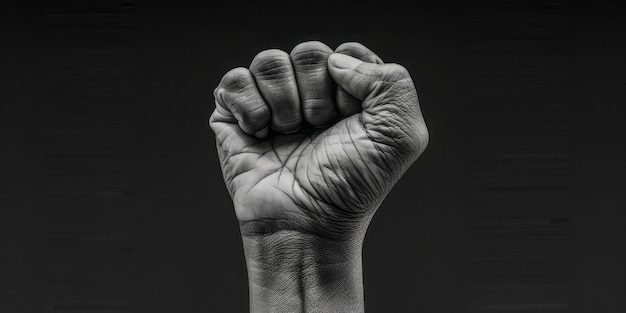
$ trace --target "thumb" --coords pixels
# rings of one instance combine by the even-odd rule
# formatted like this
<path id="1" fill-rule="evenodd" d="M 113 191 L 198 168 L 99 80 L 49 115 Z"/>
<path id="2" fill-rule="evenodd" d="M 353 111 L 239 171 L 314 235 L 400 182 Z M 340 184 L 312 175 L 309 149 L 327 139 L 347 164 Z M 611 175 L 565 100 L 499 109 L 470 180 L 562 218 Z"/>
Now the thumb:
<path id="1" fill-rule="evenodd" d="M 404 67 L 396 64 L 381 64 L 367 63 L 344 54 L 334 53 L 328 58 L 328 70 L 335 82 L 354 97 L 362 101 L 362 119 L 365 124 L 367 131 L 378 136 L 382 136 L 395 146 L 411 147 L 417 148 L 418 154 L 425 148 L 428 140 L 428 133 L 419 106 L 416 89 L 409 73 Z"/>
<path id="2" fill-rule="evenodd" d="M 408 93 L 415 90 L 408 71 L 403 67 L 396 64 L 383 64 L 367 63 L 356 58 L 344 54 L 334 53 L 328 58 L 328 69 L 335 82 L 356 98 L 363 101 L 375 92 L 381 92 L 388 91 L 393 87 L 405 87 L 400 90 L 393 90 L 399 94 L 389 95 L 391 96 L 401 96 L 401 93 Z M 404 82 L 401 86 L 393 86 L 399 83 Z M 381 88 L 383 90 L 376 90 Z"/>

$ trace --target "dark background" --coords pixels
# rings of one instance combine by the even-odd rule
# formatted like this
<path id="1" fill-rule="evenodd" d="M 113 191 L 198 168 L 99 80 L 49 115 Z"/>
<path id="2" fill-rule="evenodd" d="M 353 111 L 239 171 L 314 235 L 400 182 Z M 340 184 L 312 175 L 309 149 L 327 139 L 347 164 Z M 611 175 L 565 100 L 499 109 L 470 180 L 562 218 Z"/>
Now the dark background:
<path id="1" fill-rule="evenodd" d="M 412 72 L 431 134 L 431 145 L 390 194 L 369 228 L 364 255 L 367 312 L 626 312 L 626 154 L 624 114 L 626 77 L 625 12 L 616 5 L 596 2 L 581 6 L 565 1 L 470 1 L 456 5 L 443 5 L 433 1 L 401 5 L 385 1 L 376 3 L 264 2 L 253 4 L 231 1 L 210 5 L 102 0 L 77 1 L 61 0 L 2 9 L 2 86 L 0 128 L 0 312 L 246 312 L 247 286 L 243 254 L 234 212 L 223 184 L 207 119 L 213 107 L 212 91 L 224 73 L 235 66 L 247 66 L 257 52 L 271 47 L 286 50 L 305 40 L 321 40 L 333 48 L 345 41 L 359 41 L 376 51 L 385 61 L 401 63 Z"/>

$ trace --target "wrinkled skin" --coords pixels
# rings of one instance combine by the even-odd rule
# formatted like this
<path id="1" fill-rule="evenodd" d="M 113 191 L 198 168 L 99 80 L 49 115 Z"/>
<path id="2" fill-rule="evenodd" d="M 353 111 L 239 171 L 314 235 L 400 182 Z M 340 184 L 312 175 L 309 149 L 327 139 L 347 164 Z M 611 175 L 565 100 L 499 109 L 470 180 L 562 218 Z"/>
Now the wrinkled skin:
<path id="1" fill-rule="evenodd" d="M 307 42 L 297 46 L 290 54 L 277 50 L 269 50 L 259 53 L 249 68 L 237 68 L 227 73 L 215 90 L 216 108 L 210 119 L 210 125 L 216 135 L 217 148 L 225 182 L 233 200 L 236 213 L 244 236 L 258 236 L 287 230 L 311 234 L 330 239 L 344 240 L 365 232 L 371 216 L 397 180 L 427 146 L 428 134 L 421 113 L 415 88 L 407 70 L 396 64 L 385 64 L 369 49 L 357 43 L 346 43 L 337 48 L 334 52 L 356 58 L 336 57 L 331 49 L 319 42 Z M 332 64 L 342 60 L 349 63 L 347 70 Z"/>

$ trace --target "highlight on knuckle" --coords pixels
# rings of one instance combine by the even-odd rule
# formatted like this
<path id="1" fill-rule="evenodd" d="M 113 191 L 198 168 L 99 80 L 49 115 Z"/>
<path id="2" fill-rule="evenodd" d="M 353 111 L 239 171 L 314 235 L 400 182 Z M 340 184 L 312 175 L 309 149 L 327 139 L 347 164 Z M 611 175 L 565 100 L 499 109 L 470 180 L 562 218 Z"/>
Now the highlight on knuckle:
<path id="1" fill-rule="evenodd" d="M 303 50 L 318 49 L 330 49 L 328 46 L 320 41 L 312 40 L 313 41 L 308 41 L 302 42 L 296 45 L 292 50 L 292 52 L 295 51 Z"/>
<path id="2" fill-rule="evenodd" d="M 321 68 L 325 68 L 328 57 L 331 54 L 324 51 L 318 50 L 309 50 L 307 51 L 303 51 L 296 54 L 292 54 L 291 58 L 294 65 L 299 66 L 306 68 L 312 68 L 310 67 L 316 68 L 320 67 Z"/>
<path id="3" fill-rule="evenodd" d="M 298 45 L 293 49 L 290 55 L 292 61 L 294 65 L 301 66 L 312 66 L 316 67 L 323 66 L 325 67 L 328 56 L 333 52 L 328 46 L 320 42 L 314 41 L 312 42 L 305 42 Z"/>
<path id="4" fill-rule="evenodd" d="M 223 89 L 220 85 L 213 90 L 213 95 L 217 102 L 218 101 L 222 101 L 222 97 Z"/>
<path id="5" fill-rule="evenodd" d="M 398 64 L 392 63 L 390 64 L 386 64 L 385 66 L 385 70 L 383 76 L 384 76 L 384 80 L 390 82 L 396 82 L 405 80 L 411 77 L 407 69 L 403 66 Z"/>
<path id="6" fill-rule="evenodd" d="M 258 54 L 257 55 L 252 62 L 250 69 L 257 78 L 280 78 L 285 77 L 291 74 L 291 63 L 288 55 L 282 50 L 273 49 L 263 51 Z"/>
<path id="7" fill-rule="evenodd" d="M 382 62 L 378 56 L 368 48 L 364 45 L 358 42 L 347 42 L 340 45 L 335 51 L 341 53 L 346 54 L 359 59 L 366 62 L 371 63 L 375 63 L 380 64 Z"/>
<path id="8" fill-rule="evenodd" d="M 220 89 L 224 89 L 231 92 L 235 92 L 248 87 L 251 83 L 250 74 L 247 69 L 242 67 L 238 67 L 231 70 L 225 74 L 216 90 L 216 93 Z"/>
<path id="9" fill-rule="evenodd" d="M 216 102 L 220 105 L 226 107 L 230 107 L 231 98 L 233 93 L 228 91 L 222 86 L 220 85 L 214 90 L 213 94 Z"/>
<path id="10" fill-rule="evenodd" d="M 361 52 L 365 50 L 368 50 L 364 45 L 358 42 L 344 42 L 336 48 L 336 52 L 350 51 L 351 52 Z"/>

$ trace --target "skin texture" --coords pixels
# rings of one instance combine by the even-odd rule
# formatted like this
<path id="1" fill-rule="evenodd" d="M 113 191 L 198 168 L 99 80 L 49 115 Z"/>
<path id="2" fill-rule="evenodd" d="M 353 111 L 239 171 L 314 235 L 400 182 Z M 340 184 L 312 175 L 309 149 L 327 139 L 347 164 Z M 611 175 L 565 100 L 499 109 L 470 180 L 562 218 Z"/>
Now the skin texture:
<path id="1" fill-rule="evenodd" d="M 334 50 L 320 42 L 305 42 L 298 45 L 289 53 L 276 49 L 262 51 L 254 58 L 248 68 L 235 68 L 224 75 L 214 93 L 216 107 L 210 119 L 210 125 L 215 133 L 217 149 L 226 186 L 233 200 L 236 215 L 240 224 L 250 283 L 251 312 L 363 312 L 361 249 L 368 223 L 383 199 L 400 177 L 423 151 L 428 143 L 428 133 L 420 110 L 416 91 L 408 71 L 400 65 L 386 64 L 373 52 L 359 43 L 344 43 Z"/>

